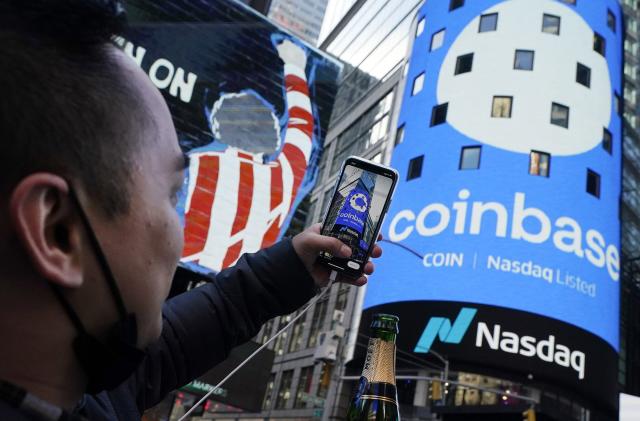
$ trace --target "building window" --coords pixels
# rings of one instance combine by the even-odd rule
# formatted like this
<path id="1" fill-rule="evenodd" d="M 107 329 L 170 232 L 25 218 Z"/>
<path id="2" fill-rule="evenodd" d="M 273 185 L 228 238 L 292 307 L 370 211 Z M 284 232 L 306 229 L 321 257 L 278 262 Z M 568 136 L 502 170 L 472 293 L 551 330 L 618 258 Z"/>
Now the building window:
<path id="1" fill-rule="evenodd" d="M 496 31 L 497 29 L 498 13 L 493 13 L 480 16 L 479 27 L 479 32 L 487 32 Z"/>
<path id="2" fill-rule="evenodd" d="M 417 24 L 415 37 L 417 38 L 419 36 L 423 33 L 425 25 L 425 19 L 424 17 L 420 19 Z"/>
<path id="3" fill-rule="evenodd" d="M 318 202 L 318 198 L 312 200 L 309 207 L 307 214 L 306 219 L 304 226 L 305 230 L 307 228 L 316 222 L 316 218 L 315 213 L 317 208 Z M 322 180 L 321 172 L 319 170 L 318 175 L 318 180 Z"/>
<path id="4" fill-rule="evenodd" d="M 293 370 L 288 370 L 283 372 L 281 377 L 280 384 L 275 404 L 275 409 L 284 409 L 286 406 L 291 396 L 291 386 L 293 375 Z"/>
<path id="5" fill-rule="evenodd" d="M 480 165 L 481 146 L 469 146 L 461 148 L 461 153 L 460 157 L 459 168 L 460 170 L 471 169 L 478 169 Z"/>
<path id="6" fill-rule="evenodd" d="M 560 35 L 560 17 L 558 16 L 547 14 L 543 14 L 542 32 L 551 34 Z"/>
<path id="7" fill-rule="evenodd" d="M 451 11 L 461 7 L 464 5 L 464 0 L 450 0 L 449 11 Z"/>
<path id="8" fill-rule="evenodd" d="M 542 152 L 536 151 L 531 151 L 530 153 L 529 174 L 537 176 L 549 177 L 550 169 L 550 154 Z"/>
<path id="9" fill-rule="evenodd" d="M 412 158 L 409 162 L 407 174 L 407 181 L 415 179 L 420 177 L 422 172 L 423 163 L 424 155 Z"/>
<path id="10" fill-rule="evenodd" d="M 591 169 L 587 169 L 587 182 L 586 189 L 588 193 L 596 197 L 600 198 L 600 175 Z"/>
<path id="11" fill-rule="evenodd" d="M 611 10 L 609 8 L 607 11 L 607 25 L 615 34 L 616 30 L 616 20 L 615 16 Z"/>
<path id="12" fill-rule="evenodd" d="M 397 130 L 395 139 L 394 146 L 396 146 L 403 142 L 405 133 L 405 124 L 402 124 Z"/>
<path id="13" fill-rule="evenodd" d="M 330 202 L 333 196 L 334 190 L 335 189 L 331 188 L 324 193 L 321 210 L 322 216 L 326 215 L 328 213 L 329 209 Z"/>
<path id="14" fill-rule="evenodd" d="M 448 102 L 443 104 L 437 105 L 433 107 L 432 112 L 430 123 L 430 126 L 435 126 L 444 123 L 446 120 L 448 106 Z"/>
<path id="15" fill-rule="evenodd" d="M 433 51 L 441 47 L 444 44 L 445 30 L 443 29 L 432 35 L 431 43 L 430 47 L 430 51 Z"/>
<path id="16" fill-rule="evenodd" d="M 321 398 L 326 398 L 329 386 L 331 382 L 332 365 L 324 363 L 321 370 L 320 377 L 318 384 L 317 396 Z"/>
<path id="17" fill-rule="evenodd" d="M 632 87 L 634 86 L 628 83 L 625 83 L 623 93 L 623 98 L 633 106 L 630 108 L 634 108 L 636 104 L 637 91 Z"/>
<path id="18" fill-rule="evenodd" d="M 455 70 L 454 74 L 456 75 L 464 73 L 471 72 L 472 68 L 473 60 L 473 52 L 468 54 L 462 55 L 457 57 Z"/>
<path id="19" fill-rule="evenodd" d="M 556 103 L 552 103 L 551 116 L 550 123 L 556 125 L 566 128 L 568 128 L 569 122 L 569 107 Z"/>
<path id="20" fill-rule="evenodd" d="M 317 337 L 323 325 L 327 310 L 328 300 L 324 299 L 316 303 L 315 306 L 310 328 L 309 336 L 308 338 L 307 347 L 310 348 L 315 346 L 317 342 Z"/>
<path id="21" fill-rule="evenodd" d="M 335 310 L 339 310 L 342 311 L 346 308 L 348 299 L 349 292 L 351 287 L 349 284 L 342 283 L 339 288 L 338 295 L 337 293 L 335 305 Z"/>
<path id="22" fill-rule="evenodd" d="M 617 92 L 614 92 L 614 109 L 615 111 L 619 116 L 622 115 L 623 108 L 622 105 L 622 100 L 620 96 Z"/>
<path id="23" fill-rule="evenodd" d="M 512 110 L 512 97 L 508 96 L 494 96 L 492 106 L 491 117 L 498 118 L 510 118 Z"/>
<path id="24" fill-rule="evenodd" d="M 261 342 L 260 343 L 264 344 L 271 336 L 271 332 L 273 325 L 274 319 L 270 319 L 264 326 L 262 332 Z"/>
<path id="25" fill-rule="evenodd" d="M 534 58 L 534 51 L 528 50 L 516 50 L 515 53 L 514 65 L 514 69 L 519 70 L 529 70 L 529 71 L 533 70 Z"/>
<path id="26" fill-rule="evenodd" d="M 610 155 L 612 152 L 612 145 L 613 141 L 611 132 L 605 128 L 603 128 L 603 134 L 602 145 L 603 149 L 609 153 Z"/>
<path id="27" fill-rule="evenodd" d="M 605 56 L 606 48 L 606 42 L 604 38 L 599 34 L 595 32 L 594 31 L 593 48 L 594 50 L 603 56 Z"/>
<path id="28" fill-rule="evenodd" d="M 277 337 L 275 342 L 274 349 L 276 355 L 283 355 L 286 342 L 287 343 L 288 331 L 284 331 L 281 335 Z M 281 316 L 279 319 L 279 324 L 277 328 L 276 332 L 280 331 L 287 324 L 288 324 L 291 319 L 291 314 L 286 316 Z"/>
<path id="29" fill-rule="evenodd" d="M 589 88 L 590 86 L 590 80 L 591 72 L 590 68 L 580 63 L 577 63 L 576 80 L 576 82 L 585 86 Z"/>
<path id="30" fill-rule="evenodd" d="M 381 164 L 382 160 L 382 152 L 378 153 L 370 160 L 375 163 Z"/>
<path id="31" fill-rule="evenodd" d="M 301 316 L 300 318 L 296 320 L 296 321 L 291 329 L 291 337 L 288 350 L 289 353 L 298 351 L 298 350 L 302 349 L 303 335 L 304 328 L 305 322 L 305 316 Z"/>
<path id="32" fill-rule="evenodd" d="M 293 407 L 297 409 L 306 408 L 307 398 L 310 394 L 313 375 L 314 366 L 310 366 L 301 368 L 300 373 L 298 384 L 296 391 L 295 399 Z"/>
<path id="33" fill-rule="evenodd" d="M 423 89 L 424 83 L 424 72 L 423 72 L 417 76 L 414 80 L 412 90 L 412 96 L 416 95 L 418 93 Z"/>
<path id="34" fill-rule="evenodd" d="M 271 407 L 273 390 L 274 388 L 275 375 L 276 374 L 272 373 L 269 378 L 267 385 L 265 396 L 265 397 L 263 401 L 263 407 L 262 405 L 263 410 L 269 410 Z"/>

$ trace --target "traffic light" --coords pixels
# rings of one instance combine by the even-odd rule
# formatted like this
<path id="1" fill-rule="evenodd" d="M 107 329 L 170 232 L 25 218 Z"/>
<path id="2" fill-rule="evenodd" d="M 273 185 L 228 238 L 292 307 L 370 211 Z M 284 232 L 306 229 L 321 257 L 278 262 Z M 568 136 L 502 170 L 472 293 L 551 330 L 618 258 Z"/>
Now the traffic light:
<path id="1" fill-rule="evenodd" d="M 525 411 L 522 413 L 523 417 L 523 421 L 536 421 L 536 417 L 534 408 L 529 408 L 529 409 Z"/>

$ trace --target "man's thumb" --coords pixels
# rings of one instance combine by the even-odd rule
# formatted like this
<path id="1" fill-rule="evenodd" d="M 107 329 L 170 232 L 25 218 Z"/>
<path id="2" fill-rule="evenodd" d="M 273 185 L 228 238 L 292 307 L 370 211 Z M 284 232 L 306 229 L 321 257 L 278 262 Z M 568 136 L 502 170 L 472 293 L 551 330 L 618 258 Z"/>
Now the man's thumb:
<path id="1" fill-rule="evenodd" d="M 348 246 L 338 239 L 328 236 L 316 235 L 312 244 L 317 249 L 313 251 L 317 253 L 323 251 L 328 252 L 336 256 L 341 257 L 347 257 L 351 256 L 352 252 Z"/>

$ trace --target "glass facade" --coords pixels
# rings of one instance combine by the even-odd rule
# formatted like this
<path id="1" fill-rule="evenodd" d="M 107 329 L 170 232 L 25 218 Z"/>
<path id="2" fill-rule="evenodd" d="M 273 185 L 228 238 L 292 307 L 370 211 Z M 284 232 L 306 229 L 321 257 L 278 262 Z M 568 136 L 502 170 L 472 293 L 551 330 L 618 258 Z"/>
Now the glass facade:
<path id="1" fill-rule="evenodd" d="M 340 168 L 344 159 L 352 155 L 361 156 L 364 151 L 382 141 L 386 140 L 389 132 L 390 113 L 393 100 L 393 93 L 389 93 L 361 116 L 347 129 L 338 136 L 336 143 L 334 156 L 331 165 L 331 172 L 336 173 Z"/>
<path id="2" fill-rule="evenodd" d="M 331 121 L 338 121 L 355 104 L 378 85 L 388 79 L 403 64 L 409 43 L 415 34 L 411 33 L 411 25 L 421 1 L 412 0 L 402 1 L 370 0 L 360 7 L 350 20 L 342 27 L 336 28 L 336 32 L 328 35 L 323 41 L 323 49 L 337 57 L 345 63 L 343 77 Z M 358 7 L 357 2 L 353 7 Z"/>

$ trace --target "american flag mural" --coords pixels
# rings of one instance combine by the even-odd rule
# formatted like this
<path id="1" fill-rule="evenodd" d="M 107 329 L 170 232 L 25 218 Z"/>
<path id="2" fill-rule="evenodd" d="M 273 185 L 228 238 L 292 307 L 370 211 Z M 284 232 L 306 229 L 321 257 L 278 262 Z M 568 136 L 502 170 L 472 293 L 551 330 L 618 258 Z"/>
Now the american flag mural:
<path id="1" fill-rule="evenodd" d="M 336 91 L 341 64 L 306 44 L 243 5 L 232 0 L 174 0 L 160 3 L 147 0 L 130 0 L 128 4 L 131 30 L 114 41 L 148 73 L 151 80 L 162 92 L 171 110 L 182 149 L 190 157 L 178 208 L 184 227 L 184 246 L 181 262 L 182 267 L 201 273 L 216 272 L 235 263 L 243 253 L 256 251 L 274 243 L 283 235 L 297 206 L 313 187 Z"/>
<path id="2" fill-rule="evenodd" d="M 198 152 L 191 154 L 188 189 L 185 210 L 185 244 L 183 252 L 183 262 L 196 262 L 203 266 L 217 271 L 234 263 L 245 252 L 253 252 L 274 243 L 278 237 L 284 222 L 292 208 L 308 166 L 311 153 L 314 123 L 306 74 L 306 52 L 302 47 L 286 39 L 276 47 L 282 62 L 287 109 L 289 117 L 284 134 L 284 144 L 276 159 L 264 162 L 263 154 L 252 154 L 231 146 L 221 152 Z"/>

